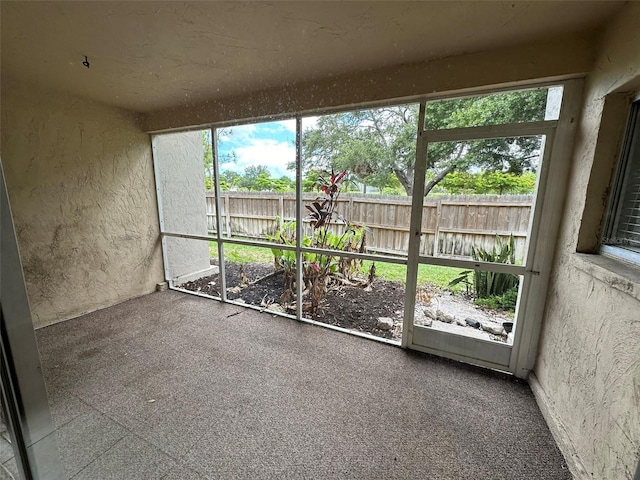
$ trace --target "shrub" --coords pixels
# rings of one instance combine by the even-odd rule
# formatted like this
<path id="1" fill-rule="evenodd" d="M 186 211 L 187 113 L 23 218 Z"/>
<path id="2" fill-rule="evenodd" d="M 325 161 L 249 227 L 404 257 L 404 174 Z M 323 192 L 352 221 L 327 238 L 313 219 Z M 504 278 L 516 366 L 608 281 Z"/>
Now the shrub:
<path id="1" fill-rule="evenodd" d="M 315 310 L 320 300 L 325 294 L 332 279 L 341 279 L 349 281 L 358 273 L 360 261 L 339 256 L 339 252 L 364 252 L 366 240 L 366 227 L 347 221 L 334 211 L 341 188 L 341 181 L 346 177 L 346 170 L 338 174 L 332 173 L 328 180 L 318 174 L 316 184 L 324 195 L 305 207 L 309 212 L 309 216 L 313 230 L 312 236 L 303 236 L 302 245 L 322 249 L 336 251 L 336 254 L 303 253 L 303 284 L 311 295 L 311 310 Z M 275 269 L 283 268 L 285 274 L 284 282 L 285 290 L 293 296 L 296 263 L 294 251 L 273 248 Z M 267 236 L 270 240 L 287 245 L 295 246 L 295 222 L 287 222 L 273 236 Z M 341 227 L 331 227 L 332 220 L 339 220 L 342 225 L 342 233 L 335 233 Z"/>
<path id="2" fill-rule="evenodd" d="M 502 294 L 503 295 L 494 296 L 487 298 L 476 298 L 474 301 L 477 305 L 486 307 L 495 310 L 515 311 L 518 293 L 518 288 L 516 285 Z"/>
<path id="3" fill-rule="evenodd" d="M 447 285 L 451 287 L 461 283 L 472 284 L 475 297 L 475 303 L 496 309 L 515 310 L 519 280 L 518 276 L 506 273 L 477 270 L 465 270 Z M 515 242 L 512 234 L 507 242 L 503 242 L 500 236 L 496 235 L 496 243 L 490 252 L 478 247 L 472 247 L 472 258 L 477 261 L 507 264 L 515 264 Z M 473 283 L 470 283 L 468 276 L 473 273 Z"/>

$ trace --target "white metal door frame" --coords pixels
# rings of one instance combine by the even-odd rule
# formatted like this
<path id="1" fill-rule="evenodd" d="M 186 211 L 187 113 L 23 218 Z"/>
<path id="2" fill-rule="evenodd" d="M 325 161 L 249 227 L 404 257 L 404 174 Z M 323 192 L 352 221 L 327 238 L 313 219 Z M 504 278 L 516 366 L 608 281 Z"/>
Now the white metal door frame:
<path id="1" fill-rule="evenodd" d="M 402 343 L 403 347 L 510 372 L 524 378 L 534 365 L 548 282 L 560 219 L 575 127 L 575 118 L 581 96 L 582 80 L 563 82 L 564 92 L 559 120 L 514 124 L 424 131 L 426 101 L 421 101 L 420 108 L 410 232 Z M 421 235 L 423 196 L 415 194 L 424 190 L 428 142 L 465 141 L 519 136 L 542 136 L 544 140 L 541 166 L 537 180 L 536 197 L 528 234 L 529 241 L 523 266 L 518 266 L 423 256 L 419 254 Z M 427 264 L 512 273 L 523 277 L 517 305 L 516 328 L 512 345 L 456 335 L 414 325 L 415 296 L 419 264 Z"/>

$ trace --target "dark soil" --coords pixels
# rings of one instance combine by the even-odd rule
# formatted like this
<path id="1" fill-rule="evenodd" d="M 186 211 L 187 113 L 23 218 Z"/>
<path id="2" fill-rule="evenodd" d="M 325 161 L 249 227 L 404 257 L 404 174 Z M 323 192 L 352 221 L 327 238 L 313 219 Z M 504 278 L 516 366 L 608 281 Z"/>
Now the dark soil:
<path id="1" fill-rule="evenodd" d="M 376 279 L 369 289 L 344 285 L 331 287 L 320 303 L 316 312 L 304 312 L 304 317 L 316 321 L 362 332 L 385 338 L 400 338 L 400 329 L 381 330 L 377 327 L 378 317 L 391 317 L 397 325 L 402 323 L 405 290 L 402 283 Z M 253 263 L 238 264 L 227 262 L 225 268 L 227 298 L 231 300 L 241 300 L 248 304 L 263 307 L 275 304 L 282 304 L 284 289 L 282 272 L 275 273 L 272 265 Z M 180 285 L 181 288 L 202 293 L 220 298 L 220 282 L 217 274 Z M 289 307 L 288 313 L 295 314 L 295 303 Z"/>

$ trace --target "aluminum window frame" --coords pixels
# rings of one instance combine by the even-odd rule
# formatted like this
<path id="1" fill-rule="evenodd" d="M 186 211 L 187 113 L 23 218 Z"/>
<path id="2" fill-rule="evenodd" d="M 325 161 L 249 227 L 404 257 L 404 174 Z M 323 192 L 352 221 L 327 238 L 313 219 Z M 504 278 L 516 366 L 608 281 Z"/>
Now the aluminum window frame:
<path id="1" fill-rule="evenodd" d="M 619 221 L 624 216 L 622 212 L 624 208 L 624 197 L 627 193 L 628 181 L 634 171 L 640 177 L 640 93 L 632 99 L 626 124 L 624 137 L 611 188 L 611 194 L 607 210 L 605 223 L 601 240 L 600 250 L 602 254 L 629 262 L 640 267 L 640 248 L 630 249 L 620 244 L 616 237 Z M 637 211 L 640 215 L 640 207 Z"/>
<path id="2" fill-rule="evenodd" d="M 562 108 L 558 119 L 512 124 L 502 124 L 429 131 L 423 132 L 431 136 L 430 141 L 449 141 L 472 132 L 474 136 L 494 138 L 504 131 L 514 129 L 525 136 L 545 135 L 549 138 L 556 138 L 556 143 L 545 162 L 561 162 L 553 187 L 565 183 L 569 169 L 566 160 L 569 156 L 575 132 L 574 118 L 579 108 L 583 79 L 558 79 L 549 81 L 526 82 L 515 85 L 490 86 L 453 92 L 442 92 L 399 99 L 364 103 L 336 108 L 273 115 L 206 124 L 195 127 L 149 132 L 154 135 L 208 129 L 212 130 L 211 139 L 215 143 L 215 129 L 231 126 L 295 119 L 296 123 L 296 214 L 299 219 L 303 210 L 301 156 L 302 118 L 412 103 L 420 104 L 422 118 L 418 120 L 418 145 L 422 140 L 419 133 L 424 131 L 424 105 L 429 102 L 474 96 L 562 86 L 563 90 Z M 530 232 L 536 253 L 530 267 L 507 266 L 511 273 L 530 277 L 526 291 L 532 290 L 545 299 L 550 259 L 555 248 L 559 219 L 557 211 L 549 212 L 547 204 L 559 205 L 564 199 L 564 190 L 556 191 L 552 188 L 544 194 L 550 198 L 537 198 L 536 215 L 542 216 L 543 205 L 549 218 L 542 222 L 541 228 L 552 242 L 536 242 L 539 232 Z M 535 356 L 542 320 L 544 301 L 539 301 L 532 305 L 525 324 L 518 331 L 511 348 L 511 358 L 508 367 L 503 363 L 501 370 L 510 372 L 524 379 L 535 363 Z M 404 330 L 402 342 L 387 339 L 306 319 L 302 314 L 302 302 L 298 301 L 295 315 L 270 311 L 269 313 L 343 332 L 388 344 L 416 349 L 412 342 L 407 342 Z M 224 243 L 231 243 L 270 248 L 274 245 L 258 241 L 235 239 L 221 235 L 211 236 L 185 235 L 179 232 L 164 232 L 161 219 L 160 237 L 179 237 L 217 242 L 218 246 L 220 263 L 224 264 Z M 424 263 L 440 264 L 441 260 L 410 254 L 410 248 L 406 255 L 392 256 L 340 252 L 344 257 L 370 259 L 409 266 L 419 258 Z M 297 261 L 297 274 L 300 279 L 302 266 L 301 260 L 303 252 L 326 253 L 317 249 L 310 249 L 301 245 L 301 222 L 297 222 L 297 241 L 295 246 L 278 245 L 281 249 L 295 250 Z M 503 265 L 465 260 L 455 260 L 455 267 L 478 268 L 489 271 L 504 271 Z M 220 230 L 219 174 L 216 170 L 215 177 L 217 222 Z M 496 369 L 496 364 L 474 361 L 454 354 L 443 356 Z M 223 288 L 223 294 L 216 300 L 258 310 L 266 310 L 261 307 L 236 302 L 227 299 Z M 214 297 L 176 288 L 168 278 L 170 288 L 199 296 Z M 406 288 L 416 288 L 415 281 L 408 274 Z M 214 168 L 217 168 L 216 147 L 214 146 Z M 163 258 L 167 255 L 163 240 Z M 521 344 L 523 339 L 527 339 L 526 345 Z M 158 190 L 158 202 L 162 194 Z M 303 282 L 298 282 L 298 290 Z M 453 266 L 448 258 L 449 266 Z"/>

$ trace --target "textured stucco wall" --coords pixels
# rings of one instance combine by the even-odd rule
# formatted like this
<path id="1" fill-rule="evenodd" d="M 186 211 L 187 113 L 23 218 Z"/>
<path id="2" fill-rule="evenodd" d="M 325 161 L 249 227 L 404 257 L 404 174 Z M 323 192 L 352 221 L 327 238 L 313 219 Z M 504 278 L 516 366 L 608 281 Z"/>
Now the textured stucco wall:
<path id="1" fill-rule="evenodd" d="M 193 131 L 158 135 L 153 137 L 153 150 L 157 167 L 158 182 L 160 189 L 160 200 L 164 225 L 164 231 L 176 233 L 199 235 L 207 235 L 206 199 L 205 194 L 202 133 L 199 131 Z M 208 243 L 204 241 L 176 238 L 166 238 L 167 256 L 170 279 L 200 272 L 206 272 L 210 267 Z"/>
<path id="2" fill-rule="evenodd" d="M 81 99 L 67 94 L 42 89 L 3 78 L 1 88 L 2 156 L 34 323 L 37 328 L 153 291 L 156 283 L 162 280 L 162 261 L 158 232 L 158 222 L 150 141 L 149 136 L 140 130 L 136 116 L 128 112 Z"/>
<path id="3" fill-rule="evenodd" d="M 613 273 L 593 265 L 595 260 L 575 252 L 592 250 L 598 236 L 612 171 L 615 164 L 628 108 L 629 93 L 640 87 L 640 4 L 631 2 L 609 26 L 603 37 L 596 65 L 586 82 L 583 110 L 577 137 L 558 250 L 550 287 L 538 358 L 535 372 L 552 408 L 588 475 L 595 479 L 632 479 L 640 453 L 640 303 L 638 275 L 629 283 L 618 267 Z"/>

